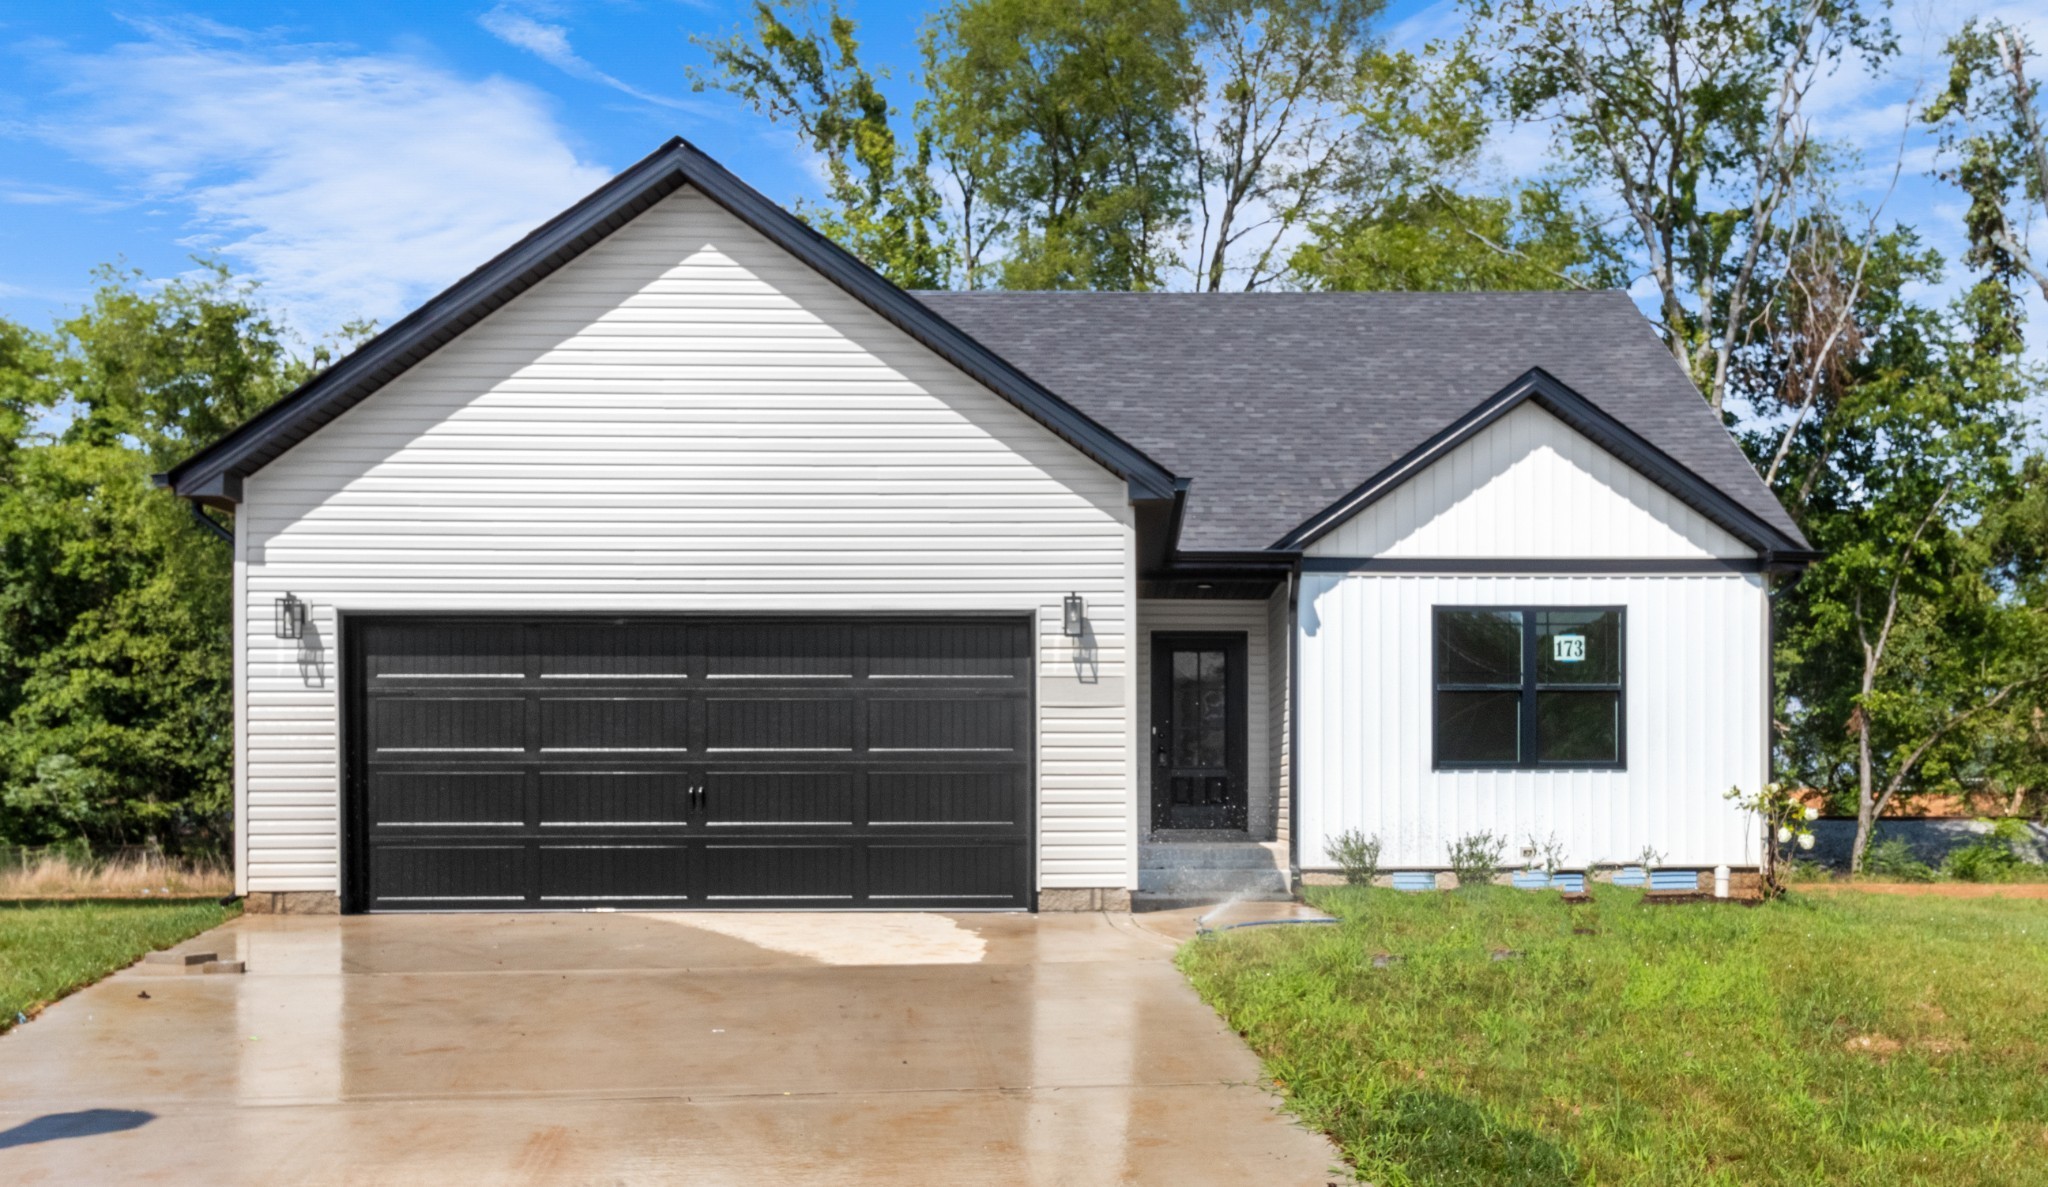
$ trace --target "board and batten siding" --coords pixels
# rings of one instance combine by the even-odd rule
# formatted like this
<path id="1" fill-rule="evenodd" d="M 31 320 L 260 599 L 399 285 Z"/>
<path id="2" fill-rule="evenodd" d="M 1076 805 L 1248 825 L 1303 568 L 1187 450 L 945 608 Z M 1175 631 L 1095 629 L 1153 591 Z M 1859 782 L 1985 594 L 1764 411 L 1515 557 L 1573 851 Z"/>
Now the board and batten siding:
<path id="1" fill-rule="evenodd" d="M 1135 874 L 1129 633 L 1135 614 L 1134 548 L 1125 484 L 695 191 L 670 196 L 250 477 L 237 518 L 239 887 L 244 891 L 336 890 L 339 879 L 338 611 L 1003 613 L 1034 614 L 1038 623 L 1038 884 L 1045 888 L 1129 887 Z M 272 602 L 289 591 L 311 604 L 311 626 L 303 643 L 275 638 Z M 1061 634 L 1060 599 L 1070 591 L 1087 599 L 1088 634 L 1078 645 Z"/>
<path id="2" fill-rule="evenodd" d="M 1246 637 L 1246 752 L 1248 832 L 1255 841 L 1275 838 L 1276 806 L 1271 751 L 1273 704 L 1268 639 L 1268 602 L 1213 599 L 1145 599 L 1138 602 L 1139 648 L 1135 661 L 1139 731 L 1149 740 L 1154 726 L 1152 675 L 1153 649 L 1152 638 L 1155 633 L 1243 633 Z M 1139 819 L 1147 832 L 1151 823 L 1151 744 L 1140 751 L 1147 758 L 1139 763 Z"/>
<path id="3" fill-rule="evenodd" d="M 1740 558 L 1754 556 L 1753 549 L 1542 408 L 1525 402 L 1315 542 L 1307 555 L 1402 558 Z"/>
<path id="4" fill-rule="evenodd" d="M 1763 576 L 1723 569 L 1662 575 L 1517 573 L 1517 559 L 1690 560 L 1753 558 L 1754 551 L 1543 410 L 1525 404 L 1311 545 L 1306 555 L 1317 560 L 1399 558 L 1424 571 L 1304 572 L 1293 643 L 1298 649 L 1298 797 L 1301 864 L 1308 869 L 1333 868 L 1325 843 L 1347 828 L 1380 836 L 1385 867 L 1443 868 L 1456 838 L 1483 830 L 1508 837 L 1510 862 L 1530 840 L 1561 840 L 1570 864 L 1633 860 L 1649 845 L 1671 866 L 1755 865 L 1761 845 L 1754 820 L 1723 798 L 1733 785 L 1753 792 L 1767 777 L 1768 598 Z M 1437 771 L 1433 769 L 1433 609 L 1439 605 L 1624 606 L 1626 770 Z M 1428 560 L 1499 560 L 1497 572 L 1429 573 Z"/>

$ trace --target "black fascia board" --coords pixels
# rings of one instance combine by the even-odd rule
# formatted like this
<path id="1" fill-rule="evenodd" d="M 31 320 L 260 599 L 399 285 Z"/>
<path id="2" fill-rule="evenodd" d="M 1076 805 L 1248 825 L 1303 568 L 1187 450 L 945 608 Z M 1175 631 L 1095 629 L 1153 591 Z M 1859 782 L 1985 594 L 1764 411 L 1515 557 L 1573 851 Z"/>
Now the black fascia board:
<path id="1" fill-rule="evenodd" d="M 168 487 L 181 496 L 222 505 L 240 501 L 240 481 L 654 204 L 685 185 L 693 187 L 971 377 L 1001 395 L 1073 446 L 1150 497 L 1173 498 L 1175 477 L 1142 451 L 1105 429 L 679 137 L 665 144 L 266 410 L 167 472 Z"/>
<path id="2" fill-rule="evenodd" d="M 1270 547 L 1276 550 L 1302 550 L 1354 515 L 1378 501 L 1524 402 L 1537 404 L 1757 551 L 1766 564 L 1782 567 L 1803 565 L 1819 555 L 1757 516 L 1719 488 L 1703 480 L 1593 403 L 1542 369 L 1534 367 L 1435 435 L 1307 520 Z"/>

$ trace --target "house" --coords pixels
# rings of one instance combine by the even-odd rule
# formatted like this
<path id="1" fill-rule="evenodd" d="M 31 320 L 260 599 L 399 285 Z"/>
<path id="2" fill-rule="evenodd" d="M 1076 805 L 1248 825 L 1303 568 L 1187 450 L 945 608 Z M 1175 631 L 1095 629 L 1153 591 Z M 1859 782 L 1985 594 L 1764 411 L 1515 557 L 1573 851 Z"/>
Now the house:
<path id="1" fill-rule="evenodd" d="M 233 512 L 237 883 L 256 909 L 307 911 L 683 907 L 1120 909 L 1139 891 L 1161 896 L 1283 891 L 1297 874 L 1332 869 L 1328 841 L 1346 828 L 1379 835 L 1388 869 L 1442 868 L 1450 841 L 1477 830 L 1559 842 L 1570 863 L 1629 858 L 1651 845 L 1671 867 L 1755 866 L 1760 838 L 1723 794 L 1767 777 L 1768 582 L 1810 558 L 1805 542 L 1624 294 L 906 294 L 680 140 L 670 142 L 160 481 L 210 523 Z"/>

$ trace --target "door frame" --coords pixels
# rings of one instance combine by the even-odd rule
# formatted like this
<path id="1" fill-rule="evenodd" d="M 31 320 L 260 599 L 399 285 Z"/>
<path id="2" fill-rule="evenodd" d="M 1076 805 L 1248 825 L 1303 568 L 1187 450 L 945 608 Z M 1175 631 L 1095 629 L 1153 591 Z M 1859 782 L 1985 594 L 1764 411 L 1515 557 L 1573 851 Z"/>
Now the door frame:
<path id="1" fill-rule="evenodd" d="M 1170 651 L 1194 646 L 1219 647 L 1226 653 L 1225 763 L 1244 822 L 1229 831 L 1249 831 L 1248 724 L 1249 675 L 1248 670 L 1248 631 L 1192 631 L 1175 630 L 1151 632 L 1151 698 L 1146 761 L 1150 774 L 1149 831 L 1171 830 L 1164 820 L 1168 796 L 1161 778 L 1161 731 L 1171 726 L 1171 665 L 1163 661 Z"/>
<path id="2" fill-rule="evenodd" d="M 686 611 L 399 608 L 346 609 L 334 608 L 337 753 L 337 895 L 340 914 L 369 914 L 367 877 L 369 853 L 366 763 L 359 752 L 366 736 L 367 681 L 361 677 L 359 641 L 354 626 L 365 621 L 431 619 L 454 621 L 539 619 L 609 621 L 760 619 L 784 618 L 798 622 L 823 618 L 923 621 L 953 619 L 1013 620 L 1025 626 L 1028 642 L 1027 715 L 1031 736 L 1026 758 L 1027 887 L 1025 907 L 947 907 L 949 913 L 1039 912 L 1042 858 L 1042 749 L 1045 728 L 1041 708 L 1041 627 L 1039 610 L 848 610 Z"/>

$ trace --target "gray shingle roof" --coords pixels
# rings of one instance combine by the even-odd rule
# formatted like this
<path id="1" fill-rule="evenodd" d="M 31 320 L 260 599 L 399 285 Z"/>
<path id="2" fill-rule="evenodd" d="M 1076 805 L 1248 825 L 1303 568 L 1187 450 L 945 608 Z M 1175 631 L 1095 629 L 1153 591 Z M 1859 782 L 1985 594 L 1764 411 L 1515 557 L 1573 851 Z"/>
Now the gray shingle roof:
<path id="1" fill-rule="evenodd" d="M 1180 544 L 1186 550 L 1263 550 L 1536 366 L 1550 373 L 1684 467 L 1802 546 L 1800 533 L 1629 298 L 1623 293 L 1294 293 L 1240 294 L 927 292 L 918 299 L 1091 418 L 1191 482 Z"/>

